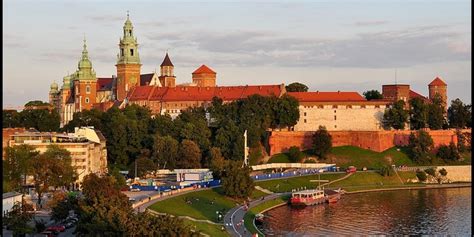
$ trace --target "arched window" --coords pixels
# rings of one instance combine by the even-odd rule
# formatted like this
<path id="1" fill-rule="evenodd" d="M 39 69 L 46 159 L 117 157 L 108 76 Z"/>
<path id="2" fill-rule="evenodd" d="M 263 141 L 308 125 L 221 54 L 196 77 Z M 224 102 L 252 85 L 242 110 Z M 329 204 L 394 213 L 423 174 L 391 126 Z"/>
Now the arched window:
<path id="1" fill-rule="evenodd" d="M 88 104 L 89 102 L 89 98 L 87 96 L 85 99 L 85 103 Z"/>
<path id="2" fill-rule="evenodd" d="M 86 88 L 86 94 L 90 94 L 90 85 L 87 85 Z"/>

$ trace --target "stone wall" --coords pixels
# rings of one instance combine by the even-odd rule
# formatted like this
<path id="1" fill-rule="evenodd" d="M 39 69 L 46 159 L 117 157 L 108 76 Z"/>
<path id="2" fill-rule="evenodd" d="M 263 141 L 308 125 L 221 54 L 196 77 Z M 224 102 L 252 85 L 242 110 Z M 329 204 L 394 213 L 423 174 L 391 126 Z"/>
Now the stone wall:
<path id="1" fill-rule="evenodd" d="M 365 149 L 381 152 L 394 146 L 403 146 L 408 144 L 408 139 L 411 131 L 329 131 L 332 137 L 334 147 L 341 146 L 356 146 Z M 312 144 L 312 136 L 314 132 L 290 131 L 272 131 L 269 140 L 269 144 L 270 150 L 269 155 L 285 152 L 292 146 L 296 146 L 303 150 L 310 149 Z M 457 144 L 456 130 L 426 130 L 433 139 L 435 147 L 442 145 L 448 145 L 451 141 Z"/>
<path id="2" fill-rule="evenodd" d="M 452 182 L 471 182 L 471 165 L 466 165 L 464 166 L 438 166 L 437 169 L 438 171 L 444 168 L 447 172 L 447 176 L 446 177 Z"/>
<path id="3" fill-rule="evenodd" d="M 385 105 L 337 105 L 309 105 L 303 104 L 299 106 L 300 113 L 300 117 L 297 123 L 294 127 L 294 131 L 316 131 L 320 126 L 324 126 L 329 131 L 347 131 L 351 130 L 360 131 L 377 131 L 382 130 L 382 121 L 385 108 Z"/>

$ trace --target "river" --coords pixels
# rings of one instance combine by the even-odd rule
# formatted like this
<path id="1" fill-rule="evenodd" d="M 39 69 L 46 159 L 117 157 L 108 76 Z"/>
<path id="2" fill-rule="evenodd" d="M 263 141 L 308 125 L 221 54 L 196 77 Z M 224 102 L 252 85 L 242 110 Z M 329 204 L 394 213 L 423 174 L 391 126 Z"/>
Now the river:
<path id="1" fill-rule="evenodd" d="M 327 235 L 352 235 L 356 234 L 363 235 L 444 235 L 471 236 L 471 187 L 467 188 L 430 189 L 420 190 L 405 190 L 378 192 L 351 194 L 343 195 L 341 200 L 337 203 L 312 206 L 301 209 L 296 209 L 287 205 L 275 208 L 265 213 L 267 217 L 263 226 L 258 227 L 267 235 L 302 236 Z"/>

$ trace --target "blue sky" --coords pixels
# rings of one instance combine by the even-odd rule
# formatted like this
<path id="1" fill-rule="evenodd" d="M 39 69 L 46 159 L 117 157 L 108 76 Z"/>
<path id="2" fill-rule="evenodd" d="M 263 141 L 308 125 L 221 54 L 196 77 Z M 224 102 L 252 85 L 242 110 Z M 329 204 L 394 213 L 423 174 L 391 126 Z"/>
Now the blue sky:
<path id="1" fill-rule="evenodd" d="M 3 106 L 22 105 L 33 99 L 48 100 L 49 85 L 54 81 L 61 85 L 63 76 L 76 70 L 82 47 L 82 38 L 86 35 L 89 54 L 98 77 L 109 77 L 116 73 L 115 65 L 119 39 L 128 9 L 138 41 L 143 73 L 151 72 L 159 68 L 167 48 L 174 65 L 178 83 L 191 82 L 191 72 L 203 63 L 217 71 L 217 85 L 276 84 L 298 81 L 305 84 L 315 91 L 364 91 L 372 89 L 381 90 L 381 85 L 395 83 L 395 69 L 398 83 L 409 83 L 412 89 L 424 95 L 428 94 L 427 84 L 438 75 L 448 83 L 448 99 L 460 98 L 469 104 L 471 99 L 471 2 L 466 0 L 436 1 L 347 0 L 343 1 L 228 1 L 71 1 L 51 0 L 47 1 L 5 0 L 3 7 L 3 62 Z"/>

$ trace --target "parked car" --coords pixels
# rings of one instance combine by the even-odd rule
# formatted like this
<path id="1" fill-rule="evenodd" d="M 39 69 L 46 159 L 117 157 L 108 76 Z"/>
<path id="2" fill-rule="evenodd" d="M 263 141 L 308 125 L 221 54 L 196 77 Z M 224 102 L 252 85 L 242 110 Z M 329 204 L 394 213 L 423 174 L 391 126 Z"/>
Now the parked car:
<path id="1" fill-rule="evenodd" d="M 65 227 L 64 225 L 54 225 L 56 226 L 51 226 L 46 229 L 46 231 L 60 232 L 64 232 L 66 228 Z"/>
<path id="2" fill-rule="evenodd" d="M 132 192 L 138 192 L 142 191 L 138 188 L 133 188 L 129 190 Z"/>
<path id="3" fill-rule="evenodd" d="M 66 222 L 64 225 L 66 229 L 68 229 L 74 226 L 74 222 Z"/>
<path id="4" fill-rule="evenodd" d="M 349 166 L 346 170 L 347 173 L 355 173 L 357 169 L 355 169 L 357 168 L 353 166 Z"/>

